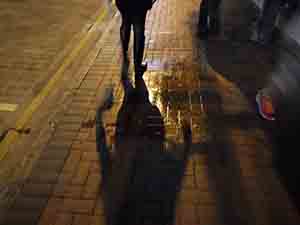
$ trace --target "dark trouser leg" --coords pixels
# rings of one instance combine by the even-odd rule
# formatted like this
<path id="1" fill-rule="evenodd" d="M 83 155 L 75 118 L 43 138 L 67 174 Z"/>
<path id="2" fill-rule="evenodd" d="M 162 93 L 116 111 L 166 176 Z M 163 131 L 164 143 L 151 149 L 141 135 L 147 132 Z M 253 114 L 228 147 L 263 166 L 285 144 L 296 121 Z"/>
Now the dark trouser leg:
<path id="1" fill-rule="evenodd" d="M 281 3 L 283 1 L 279 0 L 265 0 L 264 4 L 263 11 L 261 18 L 258 25 L 258 32 L 259 38 L 261 41 L 268 42 L 272 39 L 272 35 L 275 27 L 276 19 L 280 11 Z"/>
<path id="2" fill-rule="evenodd" d="M 147 11 L 146 11 L 144 12 L 143 12 L 139 15 L 135 16 L 133 19 L 134 39 L 134 60 L 135 70 L 136 74 L 141 68 L 141 66 L 143 58 L 144 51 L 145 37 L 145 33 L 144 35 L 145 29 L 145 23 Z"/>
<path id="3" fill-rule="evenodd" d="M 220 28 L 220 6 L 221 0 L 210 0 L 209 3 L 209 16 L 210 20 L 209 24 L 210 28 L 209 28 L 212 32 L 216 33 L 219 32 Z"/>
<path id="4" fill-rule="evenodd" d="M 122 23 L 120 29 L 120 37 L 122 45 L 123 55 L 125 57 L 127 57 L 127 53 L 129 44 L 130 37 L 131 25 L 131 21 L 130 16 L 126 15 L 126 13 L 122 13 L 121 11 L 122 21 Z"/>
<path id="5" fill-rule="evenodd" d="M 200 7 L 199 22 L 199 29 L 200 33 L 204 33 L 208 31 L 208 1 L 210 0 L 203 0 L 201 3 Z"/>

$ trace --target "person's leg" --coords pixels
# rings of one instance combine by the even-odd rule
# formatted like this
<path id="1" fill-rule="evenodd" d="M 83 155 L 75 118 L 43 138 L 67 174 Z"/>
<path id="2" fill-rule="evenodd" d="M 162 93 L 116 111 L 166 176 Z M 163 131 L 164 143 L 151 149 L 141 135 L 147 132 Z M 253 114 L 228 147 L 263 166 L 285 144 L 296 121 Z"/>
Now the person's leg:
<path id="1" fill-rule="evenodd" d="M 220 10 L 221 0 L 212 0 L 210 1 L 209 2 L 209 27 L 210 31 L 214 33 L 218 33 L 220 30 Z"/>
<path id="2" fill-rule="evenodd" d="M 134 38 L 134 62 L 135 70 L 136 74 L 145 72 L 146 68 L 146 66 L 142 64 L 143 57 L 144 53 L 145 37 L 145 23 L 147 11 L 143 11 L 145 12 L 142 12 L 138 15 L 134 16 L 133 20 Z"/>
<path id="3" fill-rule="evenodd" d="M 122 21 L 120 29 L 120 37 L 122 46 L 123 56 L 126 61 L 128 59 L 127 56 L 128 49 L 130 38 L 131 25 L 132 23 L 130 16 L 126 13 L 122 12 L 121 11 Z"/>
<path id="4" fill-rule="evenodd" d="M 272 39 L 273 32 L 276 24 L 276 19 L 279 14 L 282 2 L 281 0 L 265 0 L 263 8 L 262 15 L 258 24 L 258 37 L 259 41 L 266 43 L 270 42 Z"/>
<path id="5" fill-rule="evenodd" d="M 199 30 L 200 34 L 203 33 L 207 33 L 208 31 L 208 12 L 209 4 L 208 6 L 209 0 L 204 0 L 202 1 L 201 1 L 199 17 Z"/>
<path id="6" fill-rule="evenodd" d="M 299 6 L 299 0 L 283 0 L 282 4 L 284 8 L 283 13 L 284 13 L 284 17 L 288 20 L 291 19 L 294 14 L 297 10 Z"/>

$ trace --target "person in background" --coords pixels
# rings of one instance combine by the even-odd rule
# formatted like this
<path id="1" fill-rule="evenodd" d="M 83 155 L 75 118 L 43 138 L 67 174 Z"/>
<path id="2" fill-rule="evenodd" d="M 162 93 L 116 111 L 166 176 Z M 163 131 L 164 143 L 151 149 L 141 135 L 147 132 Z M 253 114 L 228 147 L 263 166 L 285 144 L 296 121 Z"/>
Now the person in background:
<path id="1" fill-rule="evenodd" d="M 262 12 L 260 17 L 258 21 L 257 32 L 257 36 L 256 38 L 258 42 L 262 44 L 266 44 L 270 43 L 273 38 L 273 35 L 276 25 L 278 19 L 283 5 L 285 0 L 264 0 L 263 5 Z"/>
<path id="2" fill-rule="evenodd" d="M 275 29 L 279 22 L 281 17 L 285 17 L 285 19 L 287 19 L 291 18 L 296 9 L 298 5 L 298 0 L 264 0 L 263 3 L 263 7 L 261 15 L 258 21 L 257 32 L 256 30 L 257 33 L 253 39 L 258 42 L 264 45 L 266 44 L 270 44 L 271 42 L 274 38 L 274 33 Z"/>
<path id="3" fill-rule="evenodd" d="M 295 118 L 299 115 L 300 103 L 299 99 L 300 93 L 300 79 L 299 70 L 300 72 L 299 53 L 297 57 L 290 51 L 285 49 L 281 49 L 279 61 L 276 68 L 271 75 L 271 79 L 270 80 L 265 87 L 257 92 L 256 99 L 257 104 L 259 113 L 264 119 L 272 121 L 276 120 L 278 111 L 285 112 L 285 115 L 289 115 L 290 119 Z M 300 51 L 300 45 L 297 50 Z"/>
<path id="4" fill-rule="evenodd" d="M 278 111 L 288 116 L 288 120 L 295 121 L 299 120 L 300 106 L 300 73 L 299 75 L 300 67 L 300 11 L 297 7 L 293 13 L 293 15 L 285 27 L 282 27 L 280 31 L 280 39 L 278 42 L 278 61 L 274 70 L 271 75 L 270 80 L 264 88 L 258 91 L 256 98 L 259 113 L 264 119 L 273 121 L 277 119 Z"/>
<path id="5" fill-rule="evenodd" d="M 201 0 L 199 19 L 199 31 L 201 35 L 206 35 L 209 33 L 217 34 L 220 30 L 220 10 L 221 0 L 203 0 L 202 2 Z"/>
<path id="6" fill-rule="evenodd" d="M 134 36 L 134 62 L 135 76 L 140 78 L 147 69 L 147 64 L 142 63 L 144 53 L 145 31 L 145 22 L 148 9 L 149 10 L 152 8 L 153 0 L 116 0 L 116 5 L 121 14 L 122 20 L 120 31 L 120 35 L 122 47 L 123 55 L 124 62 L 129 62 L 128 57 L 128 47 L 130 39 L 131 26 L 133 26 Z"/>

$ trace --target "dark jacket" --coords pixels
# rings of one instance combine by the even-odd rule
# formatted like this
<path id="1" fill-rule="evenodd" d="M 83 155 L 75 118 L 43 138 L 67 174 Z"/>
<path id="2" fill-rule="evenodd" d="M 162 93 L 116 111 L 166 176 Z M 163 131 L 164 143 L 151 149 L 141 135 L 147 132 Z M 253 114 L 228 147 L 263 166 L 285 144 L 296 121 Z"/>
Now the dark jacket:
<path id="1" fill-rule="evenodd" d="M 140 11 L 146 11 L 150 9 L 151 9 L 152 5 L 152 0 L 116 0 L 116 5 L 119 10 L 124 12 L 125 11 L 131 12 Z"/>

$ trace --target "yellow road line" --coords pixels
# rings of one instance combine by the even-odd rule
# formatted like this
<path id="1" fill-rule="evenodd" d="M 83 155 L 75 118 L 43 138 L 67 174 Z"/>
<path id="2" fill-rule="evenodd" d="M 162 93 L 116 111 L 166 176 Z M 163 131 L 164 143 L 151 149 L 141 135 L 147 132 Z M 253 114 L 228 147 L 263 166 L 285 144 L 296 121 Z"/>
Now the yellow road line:
<path id="1" fill-rule="evenodd" d="M 18 106 L 17 104 L 1 103 L 0 104 L 0 111 L 11 112 L 17 111 L 16 110 Z"/>
<path id="2" fill-rule="evenodd" d="M 82 49 L 86 44 L 91 36 L 92 32 L 90 30 L 87 34 L 72 51 L 69 56 L 65 59 L 63 63 L 47 84 L 39 94 L 35 97 L 31 103 L 25 110 L 22 116 L 18 119 L 16 123 L 15 128 L 20 129 L 24 128 L 25 124 L 30 120 L 33 114 L 43 102 L 48 95 L 49 95 L 51 91 L 62 76 L 68 67 L 74 60 L 79 54 Z M 9 151 L 9 147 L 13 141 L 17 138 L 19 134 L 13 131 L 9 131 L 9 132 L 0 144 L 0 160 L 2 160 Z M 104 18 L 108 11 L 104 7 L 100 10 L 99 15 L 96 19 L 95 25 L 99 24 Z"/>

